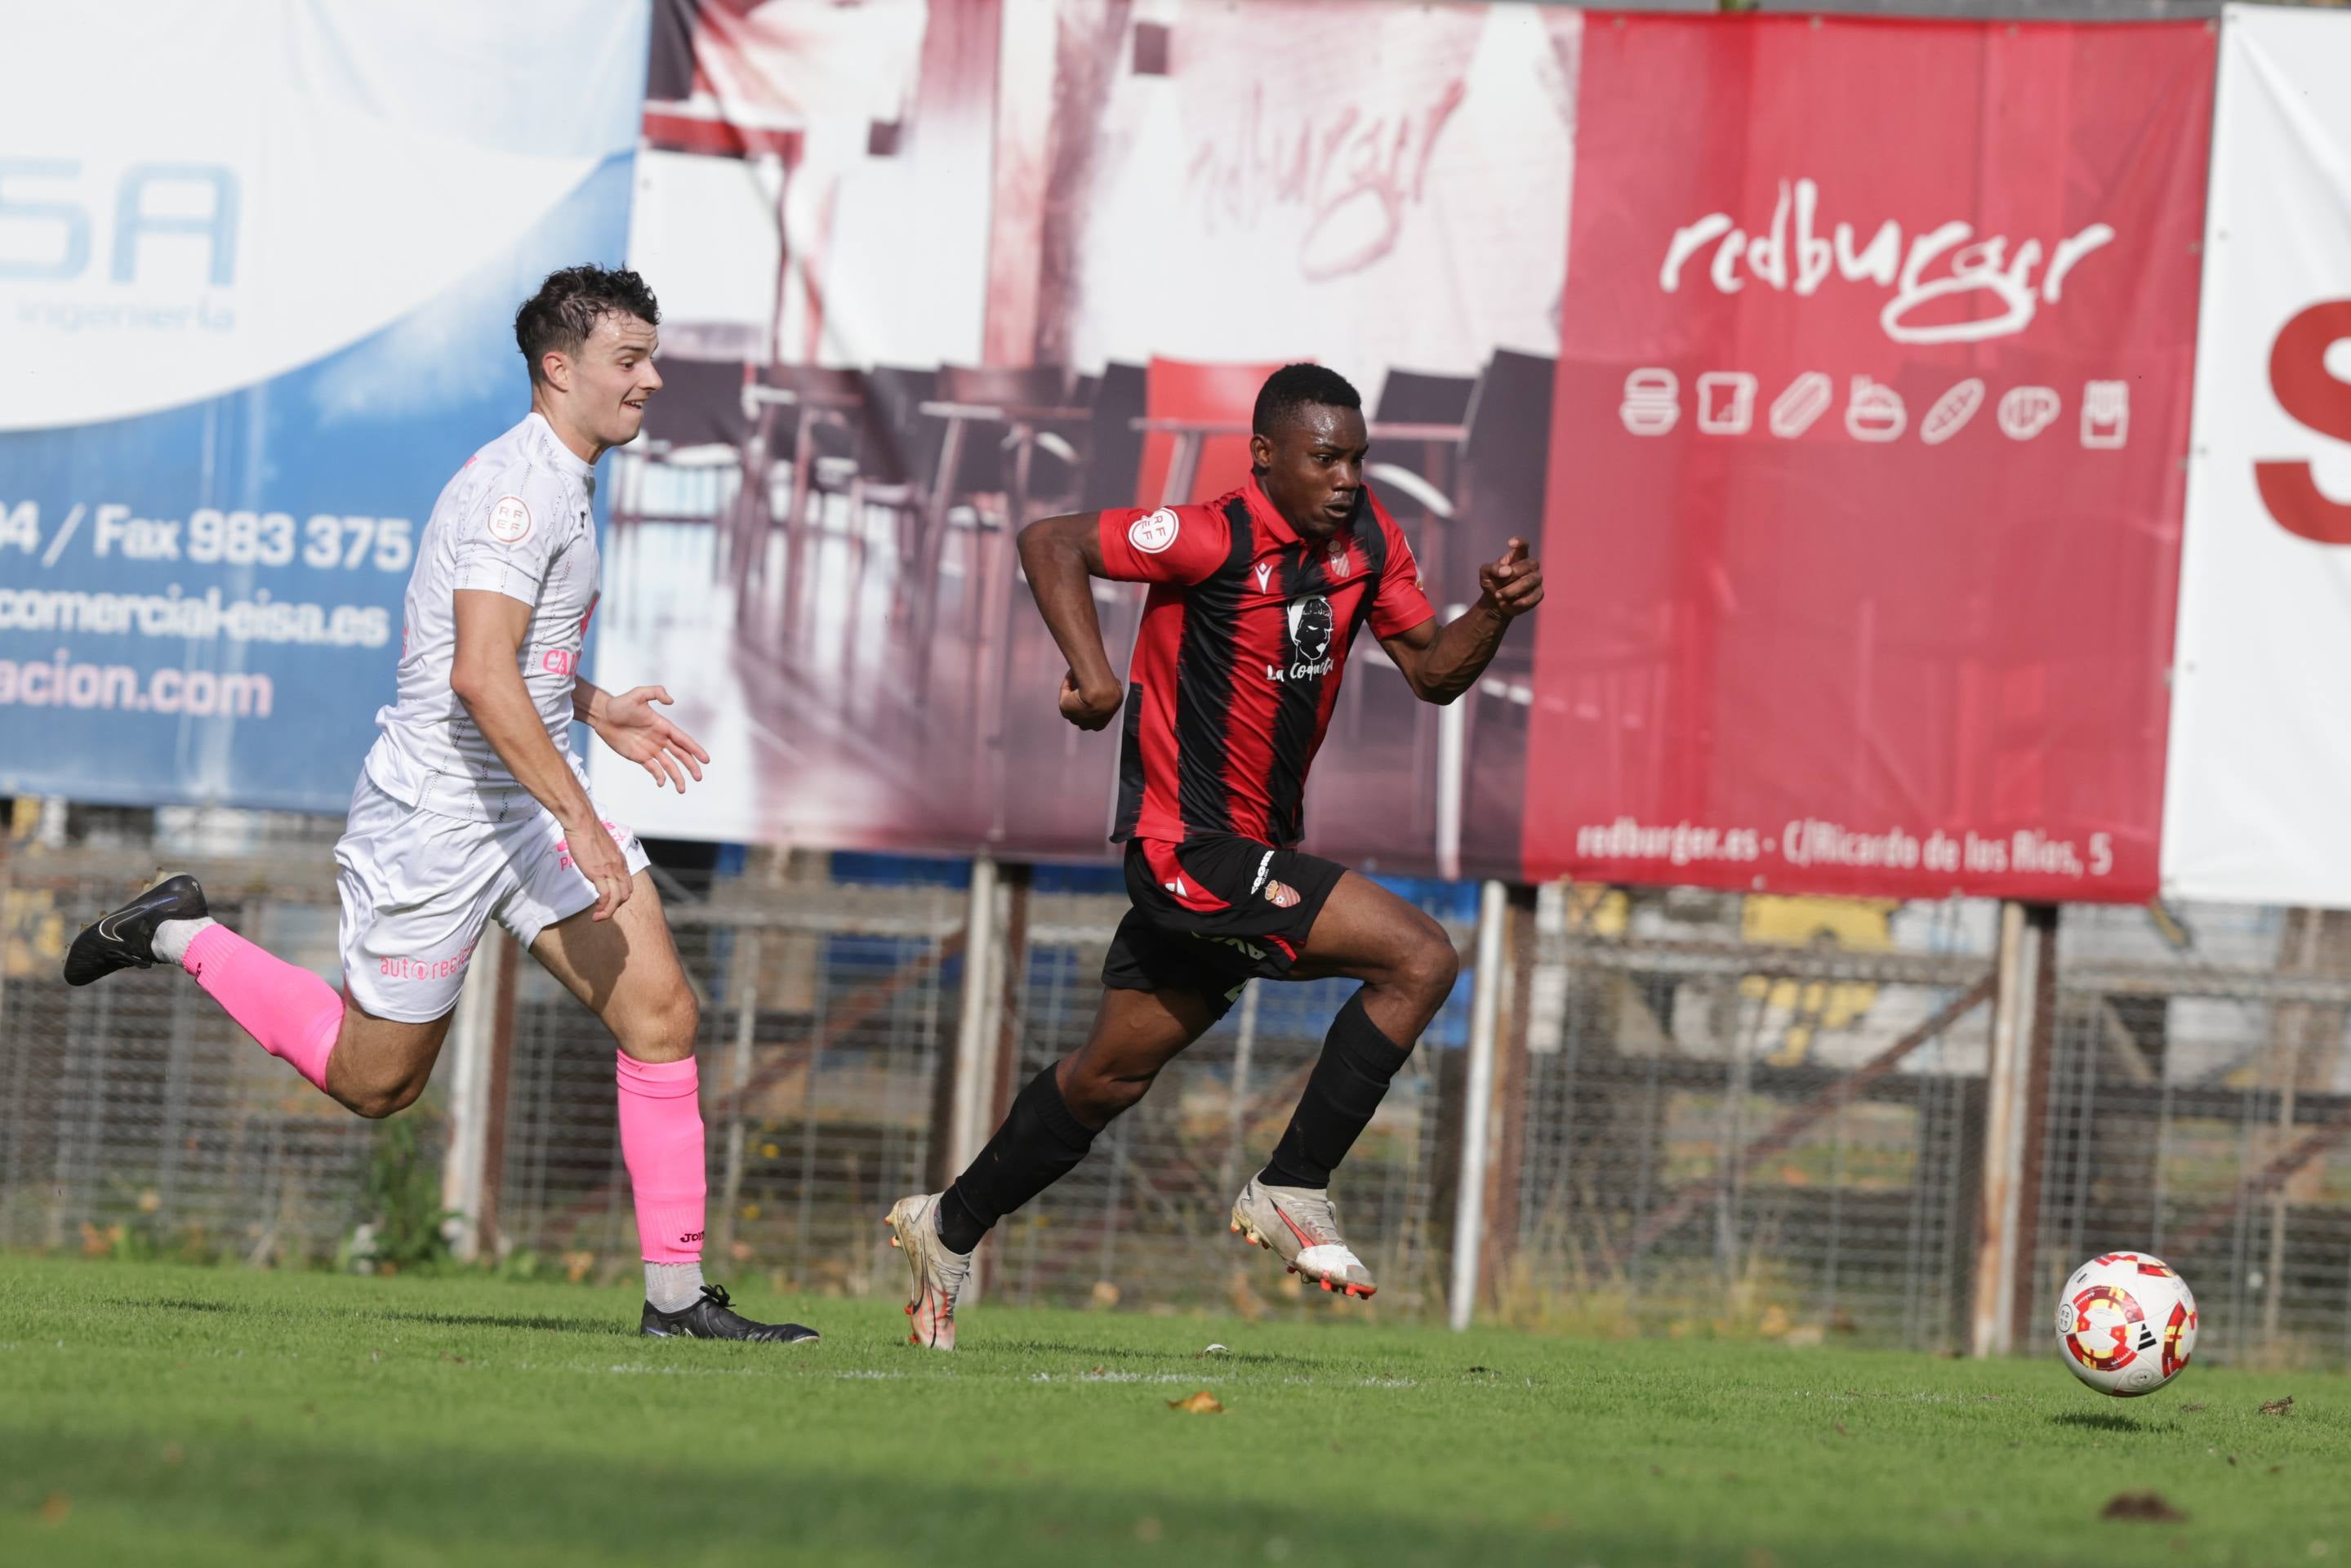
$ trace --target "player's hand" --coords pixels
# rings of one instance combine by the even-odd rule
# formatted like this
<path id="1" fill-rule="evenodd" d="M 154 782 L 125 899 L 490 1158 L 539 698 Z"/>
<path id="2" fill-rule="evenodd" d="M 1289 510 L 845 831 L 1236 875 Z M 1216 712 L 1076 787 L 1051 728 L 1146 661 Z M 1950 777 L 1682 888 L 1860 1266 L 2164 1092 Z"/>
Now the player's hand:
<path id="1" fill-rule="evenodd" d="M 1081 690 L 1073 671 L 1066 671 L 1059 695 L 1059 707 L 1063 716 L 1078 727 L 1090 731 L 1098 731 L 1105 727 L 1116 715 L 1123 701 L 1123 690 L 1114 683 L 1092 691 Z"/>
<path id="2" fill-rule="evenodd" d="M 1479 568 L 1480 592 L 1487 604 L 1506 619 L 1514 618 L 1534 609 L 1542 601 L 1543 590 L 1541 563 L 1529 558 L 1525 540 L 1514 537 L 1509 540 L 1504 555 L 1498 561 Z"/>
<path id="3" fill-rule="evenodd" d="M 645 768 L 657 786 L 673 785 L 683 792 L 689 774 L 695 782 L 702 779 L 701 765 L 711 760 L 706 751 L 685 732 L 654 709 L 654 704 L 669 705 L 674 701 L 664 686 L 641 686 L 609 696 L 601 720 L 593 727 L 607 745 L 618 754 Z"/>
<path id="4" fill-rule="evenodd" d="M 600 821 L 592 820 L 568 829 L 563 849 L 569 854 L 574 868 L 589 882 L 598 894 L 591 919 L 597 923 L 610 919 L 632 892 L 632 881 L 625 858 L 611 834 Z"/>

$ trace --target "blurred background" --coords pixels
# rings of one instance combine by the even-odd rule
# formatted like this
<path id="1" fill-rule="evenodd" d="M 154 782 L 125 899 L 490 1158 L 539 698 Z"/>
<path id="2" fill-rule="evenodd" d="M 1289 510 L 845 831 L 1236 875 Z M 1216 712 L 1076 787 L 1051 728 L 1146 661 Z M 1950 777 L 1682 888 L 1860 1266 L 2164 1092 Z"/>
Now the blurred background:
<path id="1" fill-rule="evenodd" d="M 600 465 L 607 580 L 588 668 L 606 686 L 664 683 L 716 762 L 683 798 L 590 753 L 603 803 L 646 837 L 702 1005 L 716 1272 L 852 1295 L 897 1289 L 880 1214 L 960 1167 L 1028 1076 L 1081 1039 L 1123 898 L 1106 833 L 1116 739 L 1069 728 L 1011 537 L 1036 517 L 1211 497 L 1245 479 L 1248 409 L 1269 368 L 1312 358 L 1363 390 L 1379 491 L 1449 608 L 1513 535 L 1538 543 L 1551 591 L 1470 695 L 1431 708 L 1361 645 L 1308 799 L 1308 847 L 1377 873 L 1448 925 L 1466 972 L 1343 1178 L 1393 1316 L 1997 1351 L 2029 1342 L 2064 1273 L 2108 1247 L 2156 1250 L 2196 1284 L 2210 1354 L 2289 1362 L 2351 1355 L 2351 744 L 2328 719 L 2351 644 L 2351 19 L 2321 8 L 2148 4 L 1833 5 L 1825 13 L 1343 0 L 653 0 L 143 16 L 132 30 L 70 12 L 11 17 L 34 57 L 110 61 L 103 102 L 56 71 L 0 106 L 0 1245 L 125 1256 L 617 1278 L 637 1265 L 601 1031 L 503 938 L 476 960 L 432 1093 L 381 1126 L 322 1101 L 173 975 L 62 987 L 64 942 L 162 866 L 199 873 L 224 921 L 335 978 L 332 841 L 381 702 L 416 533 L 447 475 L 528 406 L 510 316 L 548 270 L 586 259 L 637 267 L 661 297 L 664 378 L 643 438 Z M 1077 1173 L 1002 1228 L 981 1288 L 1016 1301 L 1303 1312 L 1215 1221 L 1283 1124 L 1343 988 L 1259 986 Z M 1141 598 L 1101 583 L 1105 637 L 1123 661 Z"/>

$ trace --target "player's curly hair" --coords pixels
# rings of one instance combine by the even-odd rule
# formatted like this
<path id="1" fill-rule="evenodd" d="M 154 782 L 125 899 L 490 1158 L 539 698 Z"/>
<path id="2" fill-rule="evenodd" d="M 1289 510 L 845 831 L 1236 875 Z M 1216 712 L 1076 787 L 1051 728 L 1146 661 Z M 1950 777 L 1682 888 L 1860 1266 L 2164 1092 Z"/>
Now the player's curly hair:
<path id="1" fill-rule="evenodd" d="M 661 318 L 655 295 L 634 270 L 609 269 L 590 264 L 559 269 L 549 275 L 536 294 L 521 306 L 515 319 L 515 334 L 535 385 L 542 381 L 542 356 L 552 350 L 576 355 L 592 332 L 598 320 L 609 314 L 628 314 L 656 327 Z"/>
<path id="2" fill-rule="evenodd" d="M 1287 419 L 1306 406 L 1317 404 L 1360 411 L 1363 403 L 1358 391 L 1344 378 L 1327 367 L 1311 363 L 1294 363 L 1281 367 L 1267 378 L 1256 399 L 1252 419 L 1252 433 L 1271 436 Z"/>

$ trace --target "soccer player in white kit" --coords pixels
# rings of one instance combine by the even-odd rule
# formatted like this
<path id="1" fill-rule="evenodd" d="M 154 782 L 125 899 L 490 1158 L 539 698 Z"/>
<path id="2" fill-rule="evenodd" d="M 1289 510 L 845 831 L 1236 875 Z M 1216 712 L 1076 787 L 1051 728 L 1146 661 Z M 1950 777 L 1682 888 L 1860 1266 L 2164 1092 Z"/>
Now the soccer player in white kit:
<path id="1" fill-rule="evenodd" d="M 82 986 L 120 968 L 178 962 L 264 1047 L 359 1115 L 385 1117 L 413 1103 L 429 1079 L 478 939 L 494 918 L 601 1019 L 618 1040 L 619 1123 L 646 1268 L 643 1334 L 782 1342 L 815 1340 L 811 1329 L 746 1320 L 700 1275 L 706 1169 L 694 1048 L 699 1015 L 636 836 L 599 811 L 568 740 L 575 718 L 661 783 L 684 789 L 709 756 L 656 709 L 672 699 L 657 685 L 611 695 L 578 677 L 577 662 L 599 593 L 600 557 L 590 508 L 596 460 L 640 434 L 645 403 L 663 385 L 653 363 L 659 306 L 636 273 L 585 266 L 555 272 L 517 314 L 516 338 L 531 371 L 532 408 L 523 421 L 478 452 L 444 488 L 423 535 L 408 591 L 394 702 L 382 709 L 338 847 L 343 994 L 212 921 L 196 879 L 174 875 L 81 932 L 66 956 L 65 979 Z"/>

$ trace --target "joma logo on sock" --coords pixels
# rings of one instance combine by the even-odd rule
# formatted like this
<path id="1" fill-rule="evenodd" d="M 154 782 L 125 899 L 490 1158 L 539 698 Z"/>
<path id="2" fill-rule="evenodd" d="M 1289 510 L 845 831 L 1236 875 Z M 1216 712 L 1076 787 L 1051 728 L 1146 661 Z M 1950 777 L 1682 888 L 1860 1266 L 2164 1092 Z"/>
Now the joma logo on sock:
<path id="1" fill-rule="evenodd" d="M 685 1233 L 680 1237 L 681 1243 L 700 1243 L 704 1237 L 704 1232 L 700 1231 Z"/>

